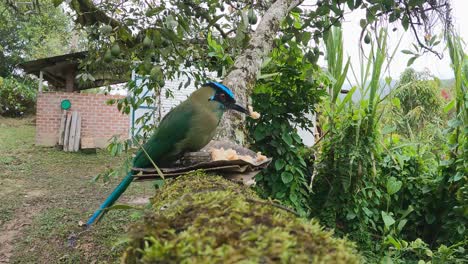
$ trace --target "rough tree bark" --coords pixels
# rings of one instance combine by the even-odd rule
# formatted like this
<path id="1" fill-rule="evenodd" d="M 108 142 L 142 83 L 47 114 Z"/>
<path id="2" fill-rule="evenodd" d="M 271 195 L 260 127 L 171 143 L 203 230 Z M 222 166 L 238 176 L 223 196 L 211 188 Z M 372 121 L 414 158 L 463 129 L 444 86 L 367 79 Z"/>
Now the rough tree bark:
<path id="1" fill-rule="evenodd" d="M 223 83 L 232 90 L 236 97 L 237 102 L 242 105 L 246 106 L 248 101 L 248 97 L 251 93 L 251 90 L 255 83 L 257 75 L 264 60 L 272 50 L 277 33 L 279 29 L 280 23 L 292 9 L 304 1 L 292 0 L 278 0 L 272 4 L 270 8 L 265 13 L 258 26 L 253 34 L 247 47 L 236 59 L 233 67 L 224 79 Z M 217 136 L 218 139 L 227 139 L 235 142 L 241 145 L 245 144 L 245 127 L 244 125 L 245 117 L 237 112 L 231 111 L 224 115 L 224 117 L 219 126 Z"/>

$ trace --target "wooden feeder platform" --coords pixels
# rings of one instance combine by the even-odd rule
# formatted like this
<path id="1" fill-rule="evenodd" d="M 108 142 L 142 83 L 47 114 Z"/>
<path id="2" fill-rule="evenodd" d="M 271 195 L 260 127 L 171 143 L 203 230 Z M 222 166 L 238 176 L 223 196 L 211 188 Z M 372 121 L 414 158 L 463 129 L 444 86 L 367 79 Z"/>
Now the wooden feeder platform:
<path id="1" fill-rule="evenodd" d="M 169 168 L 160 168 L 165 178 L 172 178 L 180 176 L 199 170 L 203 170 L 207 172 L 215 173 L 223 176 L 229 179 L 249 186 L 255 184 L 254 176 L 267 167 L 271 162 L 272 158 L 267 158 L 260 161 L 256 161 L 257 154 L 253 151 L 226 141 L 212 141 L 204 148 L 198 152 L 192 152 L 186 153 L 182 159 Z M 213 149 L 233 149 L 240 155 L 247 155 L 253 158 L 251 160 L 238 159 L 230 160 L 212 160 L 210 152 Z M 136 181 L 141 181 L 158 179 L 162 179 L 155 168 L 132 168 L 133 171 L 137 172 L 134 176 Z"/>

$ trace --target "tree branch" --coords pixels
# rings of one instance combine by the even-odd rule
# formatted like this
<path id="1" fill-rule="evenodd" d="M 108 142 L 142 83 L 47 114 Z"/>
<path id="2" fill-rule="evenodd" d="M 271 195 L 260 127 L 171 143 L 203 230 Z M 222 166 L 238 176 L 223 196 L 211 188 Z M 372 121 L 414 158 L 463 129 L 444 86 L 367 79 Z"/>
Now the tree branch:
<path id="1" fill-rule="evenodd" d="M 209 26 L 214 26 L 225 40 L 228 36 L 222 29 L 220 25 L 215 22 L 213 24 L 213 21 L 209 15 L 198 5 L 197 5 L 190 1 L 185 1 L 184 3 L 191 7 L 197 14 L 208 22 Z"/>
<path id="2" fill-rule="evenodd" d="M 264 59 L 270 53 L 273 48 L 274 42 L 280 27 L 280 22 L 286 17 L 290 10 L 303 2 L 299 0 L 277 0 L 266 11 L 251 38 L 247 47 L 236 59 L 232 68 L 223 81 L 224 84 L 231 88 L 234 93 L 238 102 L 243 105 L 247 105 L 247 97 L 255 83 L 257 74 L 260 70 Z M 234 139 L 238 143 L 243 144 L 243 137 L 238 135 L 243 135 L 243 117 L 236 113 L 227 112 L 219 126 L 217 138 Z M 242 132 L 238 134 L 235 129 L 239 130 Z"/>
<path id="3" fill-rule="evenodd" d="M 88 0 L 72 0 L 69 5 L 71 9 L 77 13 L 77 22 L 83 26 L 90 26 L 95 25 L 99 23 L 105 24 L 109 24 L 113 28 L 120 28 L 124 30 L 128 33 L 128 36 L 132 36 L 131 30 L 126 26 L 117 20 L 107 15 L 104 11 L 100 10 L 96 7 L 92 1 Z M 129 38 L 131 39 L 125 42 L 128 46 L 132 46 L 135 44 L 133 38 Z"/>
<path id="4" fill-rule="evenodd" d="M 415 26 L 412 20 L 410 11 L 409 10 L 407 5 L 405 5 L 405 11 L 408 16 L 410 26 L 414 34 L 419 45 L 426 50 L 434 54 L 440 59 L 442 59 L 442 54 L 439 53 L 426 45 L 420 40 L 419 35 Z"/>

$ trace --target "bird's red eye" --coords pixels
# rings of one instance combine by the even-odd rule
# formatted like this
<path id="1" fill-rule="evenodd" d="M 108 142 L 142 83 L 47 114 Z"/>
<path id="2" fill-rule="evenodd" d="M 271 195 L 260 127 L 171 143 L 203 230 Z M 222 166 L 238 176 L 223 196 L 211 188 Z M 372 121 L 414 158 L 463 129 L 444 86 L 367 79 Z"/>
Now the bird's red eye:
<path id="1" fill-rule="evenodd" d="M 219 96 L 222 101 L 225 101 L 226 97 L 225 99 L 225 94 L 220 94 Z"/>

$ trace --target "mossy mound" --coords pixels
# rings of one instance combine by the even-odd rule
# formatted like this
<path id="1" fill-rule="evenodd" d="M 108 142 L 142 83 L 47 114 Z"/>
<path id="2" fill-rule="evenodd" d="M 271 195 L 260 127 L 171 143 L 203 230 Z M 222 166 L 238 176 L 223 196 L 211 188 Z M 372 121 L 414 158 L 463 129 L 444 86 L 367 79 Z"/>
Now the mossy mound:
<path id="1" fill-rule="evenodd" d="M 284 209 L 274 206 L 270 202 L 260 199 L 250 190 L 217 176 L 208 176 L 202 173 L 195 173 L 170 182 L 159 191 L 153 198 L 154 213 L 145 217 L 144 221 L 131 229 L 129 246 L 123 256 L 124 263 L 273 263 L 359 263 L 360 257 L 350 242 L 332 237 L 332 233 L 322 230 L 318 223 L 299 218 Z"/>

